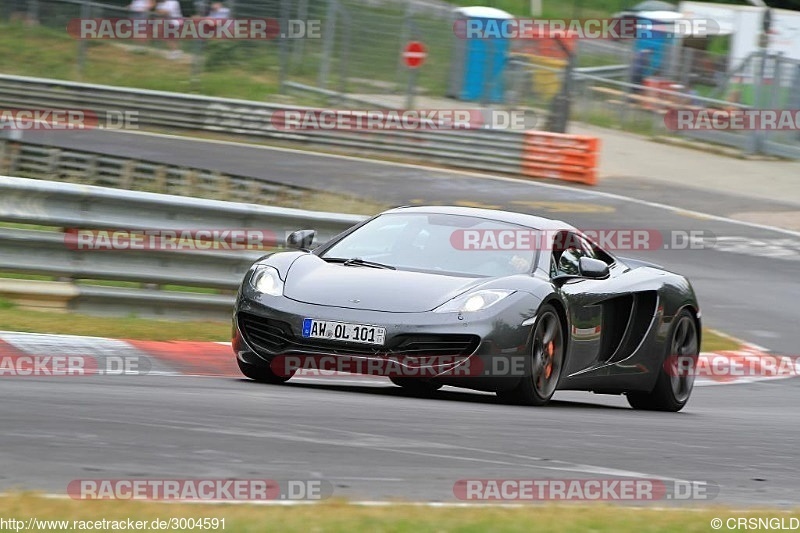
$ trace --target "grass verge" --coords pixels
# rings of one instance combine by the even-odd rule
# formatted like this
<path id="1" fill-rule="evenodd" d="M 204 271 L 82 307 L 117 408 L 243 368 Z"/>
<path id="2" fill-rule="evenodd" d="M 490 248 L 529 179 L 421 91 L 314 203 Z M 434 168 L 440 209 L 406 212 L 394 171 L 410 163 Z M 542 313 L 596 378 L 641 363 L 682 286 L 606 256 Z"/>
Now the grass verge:
<path id="1" fill-rule="evenodd" d="M 121 318 L 97 317 L 71 313 L 61 313 L 22 309 L 18 308 L 8 301 L 0 298 L 0 330 L 42 333 L 84 335 L 117 338 L 152 340 L 230 341 L 230 323 L 206 321 L 198 322 L 182 322 L 131 317 Z M 702 351 L 733 350 L 739 348 L 739 344 L 730 338 L 719 334 L 712 330 L 703 329 Z"/>
<path id="2" fill-rule="evenodd" d="M 231 325 L 227 322 L 203 321 L 186 322 L 149 319 L 134 317 L 98 317 L 72 313 L 63 313 L 23 309 L 17 307 L 7 300 L 0 299 L 0 330 L 24 332 L 95 336 L 102 337 L 147 340 L 230 341 Z"/>
<path id="3" fill-rule="evenodd" d="M 726 335 L 720 334 L 713 330 L 704 327 L 702 335 L 702 344 L 701 351 L 708 352 L 714 352 L 726 350 L 736 350 L 740 348 L 741 344 L 732 338 Z"/>
<path id="4" fill-rule="evenodd" d="M 105 520 L 109 521 L 140 520 L 150 523 L 154 520 L 213 518 L 224 520 L 224 532 L 259 532 L 263 531 L 300 532 L 348 532 L 359 531 L 403 533 L 408 532 L 516 532 L 545 531 L 555 533 L 588 532 L 598 533 L 651 532 L 709 532 L 711 520 L 745 517 L 784 518 L 788 524 L 789 516 L 773 510 L 750 510 L 721 508 L 703 510 L 630 508 L 607 505 L 536 505 L 516 507 L 434 507 L 397 504 L 390 506 L 372 507 L 353 505 L 340 501 L 290 507 L 280 506 L 173 504 L 120 501 L 78 501 L 44 498 L 30 494 L 18 494 L 0 499 L 0 516 L 22 520 L 34 517 L 40 520 L 67 520 L 69 528 L 77 530 L 80 524 L 72 521 Z M 54 525 L 51 530 L 68 530 Z M 189 530 L 177 528 L 170 531 Z"/>
<path id="5" fill-rule="evenodd" d="M 165 91 L 192 92 L 214 96 L 261 100 L 278 92 L 277 57 L 267 42 L 263 44 L 249 63 L 233 64 L 193 76 L 191 62 L 170 60 L 157 53 L 164 45 L 153 44 L 148 47 L 121 46 L 108 41 L 88 43 L 84 72 L 78 72 L 78 42 L 61 29 L 40 26 L 28 27 L 18 23 L 0 24 L 0 71 L 7 74 L 43 77 Z"/>

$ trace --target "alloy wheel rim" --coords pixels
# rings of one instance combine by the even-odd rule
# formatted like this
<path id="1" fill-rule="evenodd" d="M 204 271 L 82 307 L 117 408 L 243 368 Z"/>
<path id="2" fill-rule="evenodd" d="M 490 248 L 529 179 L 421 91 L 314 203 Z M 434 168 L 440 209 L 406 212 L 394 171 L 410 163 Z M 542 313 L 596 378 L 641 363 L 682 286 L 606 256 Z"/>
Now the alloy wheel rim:
<path id="1" fill-rule="evenodd" d="M 532 371 L 531 376 L 535 390 L 542 398 L 548 398 L 554 393 L 560 376 L 563 362 L 563 341 L 559 319 L 553 312 L 547 312 L 540 317 L 535 330 L 533 339 L 532 362 Z"/>
<path id="2" fill-rule="evenodd" d="M 670 383 L 675 400 L 679 402 L 685 402 L 691 394 L 695 379 L 694 364 L 685 364 L 685 358 L 690 357 L 696 360 L 698 353 L 698 344 L 695 324 L 693 320 L 686 316 L 682 316 L 675 327 L 670 346 L 670 354 L 673 362 L 670 374 Z"/>

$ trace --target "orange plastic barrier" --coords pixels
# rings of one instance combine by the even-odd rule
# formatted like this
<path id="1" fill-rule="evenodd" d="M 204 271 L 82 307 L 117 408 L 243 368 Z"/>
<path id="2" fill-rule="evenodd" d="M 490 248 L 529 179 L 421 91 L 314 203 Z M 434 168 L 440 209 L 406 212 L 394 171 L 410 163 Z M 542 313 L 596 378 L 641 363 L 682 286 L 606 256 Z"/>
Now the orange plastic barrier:
<path id="1" fill-rule="evenodd" d="M 593 185 L 597 185 L 597 175 L 598 155 L 600 144 L 599 139 L 595 137 L 535 131 L 527 131 L 524 142 L 522 161 L 522 175 L 534 178 L 551 178 Z"/>
<path id="2" fill-rule="evenodd" d="M 644 80 L 645 92 L 646 96 L 654 100 L 659 100 L 661 104 L 651 101 L 644 102 L 643 107 L 652 110 L 668 110 L 670 104 L 685 105 L 691 105 L 691 99 L 688 94 L 685 98 L 673 95 L 666 95 L 658 91 L 663 90 L 678 92 L 683 92 L 686 87 L 673 81 L 651 77 Z"/>

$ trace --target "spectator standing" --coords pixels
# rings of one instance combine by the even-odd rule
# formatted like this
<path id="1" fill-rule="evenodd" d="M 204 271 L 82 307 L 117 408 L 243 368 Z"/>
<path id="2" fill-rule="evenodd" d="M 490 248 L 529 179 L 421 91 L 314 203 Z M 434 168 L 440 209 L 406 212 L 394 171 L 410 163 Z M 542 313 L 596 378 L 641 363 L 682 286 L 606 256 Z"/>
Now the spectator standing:
<path id="1" fill-rule="evenodd" d="M 191 17 L 195 19 L 199 18 L 203 18 L 209 16 L 209 8 L 207 0 L 194 0 L 194 13 Z"/>
<path id="2" fill-rule="evenodd" d="M 127 7 L 127 8 L 131 14 L 131 18 L 136 19 L 144 19 L 148 18 L 150 12 L 153 8 L 153 0 L 133 0 Z"/>
<path id="3" fill-rule="evenodd" d="M 155 9 L 157 14 L 165 19 L 165 25 L 175 29 L 180 28 L 183 18 L 181 7 L 178 0 L 163 0 L 156 5 Z M 177 59 L 181 57 L 182 53 L 179 48 L 178 40 L 167 40 L 170 50 L 167 56 L 171 59 Z"/>
<path id="4" fill-rule="evenodd" d="M 10 3 L 11 7 L 10 18 L 11 22 L 21 21 L 30 27 L 38 24 L 39 7 L 38 0 L 11 0 Z"/>
<path id="5" fill-rule="evenodd" d="M 230 9 L 223 4 L 223 2 L 214 2 L 211 6 L 211 10 L 209 16 L 214 19 L 226 19 L 230 18 L 231 14 Z"/>

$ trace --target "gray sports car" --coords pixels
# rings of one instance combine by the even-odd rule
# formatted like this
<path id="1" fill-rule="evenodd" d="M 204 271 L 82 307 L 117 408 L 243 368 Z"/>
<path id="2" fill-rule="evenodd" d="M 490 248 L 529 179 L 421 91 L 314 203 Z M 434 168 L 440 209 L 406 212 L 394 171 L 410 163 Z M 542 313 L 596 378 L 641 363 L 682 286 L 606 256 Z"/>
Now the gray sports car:
<path id="1" fill-rule="evenodd" d="M 233 346 L 242 374 L 260 382 L 282 383 L 310 362 L 324 362 L 337 370 L 384 374 L 397 385 L 422 393 L 448 385 L 495 392 L 503 400 L 531 405 L 545 405 L 557 390 L 583 390 L 606 394 L 625 394 L 633 408 L 678 411 L 687 403 L 694 383 L 692 365 L 674 362 L 697 359 L 701 330 L 699 306 L 689 280 L 651 264 L 612 256 L 565 222 L 517 213 L 469 208 L 436 206 L 398 208 L 380 213 L 313 249 L 314 230 L 297 231 L 288 237 L 287 246 L 294 249 L 264 256 L 251 267 L 241 285 L 234 314 Z"/>

